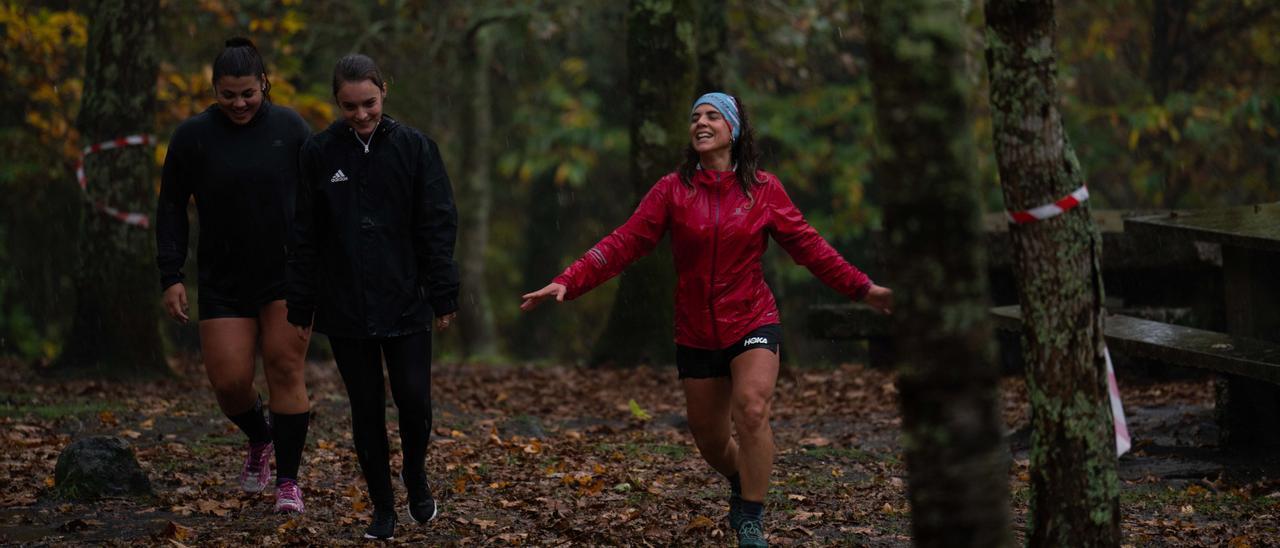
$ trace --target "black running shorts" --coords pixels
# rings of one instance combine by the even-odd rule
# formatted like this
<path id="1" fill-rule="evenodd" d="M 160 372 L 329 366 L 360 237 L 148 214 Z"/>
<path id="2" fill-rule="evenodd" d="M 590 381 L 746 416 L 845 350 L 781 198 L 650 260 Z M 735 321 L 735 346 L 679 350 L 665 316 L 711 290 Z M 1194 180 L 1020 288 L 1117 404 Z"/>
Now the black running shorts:
<path id="1" fill-rule="evenodd" d="M 758 328 L 750 332 L 734 344 L 726 348 L 718 350 L 699 349 L 680 345 L 676 345 L 676 362 L 679 378 L 715 378 L 732 376 L 730 365 L 733 359 L 748 350 L 756 348 L 767 348 L 776 354 L 779 353 L 782 340 L 781 324 L 770 324 Z"/>

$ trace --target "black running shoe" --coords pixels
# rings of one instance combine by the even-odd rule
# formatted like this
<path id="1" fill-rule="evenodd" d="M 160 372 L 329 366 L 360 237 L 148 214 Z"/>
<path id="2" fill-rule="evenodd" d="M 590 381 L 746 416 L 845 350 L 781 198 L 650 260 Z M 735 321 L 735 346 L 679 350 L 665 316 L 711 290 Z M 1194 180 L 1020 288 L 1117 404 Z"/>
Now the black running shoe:
<path id="1" fill-rule="evenodd" d="M 404 482 L 408 496 L 408 512 L 411 518 L 419 524 L 428 522 L 434 519 L 438 513 L 438 506 L 432 495 L 429 483 L 424 476 L 419 480 L 410 482 L 402 472 L 401 478 Z"/>
<path id="2" fill-rule="evenodd" d="M 768 545 L 764 538 L 762 519 L 745 518 L 740 521 L 736 531 L 738 539 L 738 546 L 741 548 L 767 548 Z"/>
<path id="3" fill-rule="evenodd" d="M 397 516 L 394 509 L 374 509 L 372 521 L 365 531 L 364 538 L 369 539 L 390 540 L 394 538 L 394 532 L 397 521 Z"/>

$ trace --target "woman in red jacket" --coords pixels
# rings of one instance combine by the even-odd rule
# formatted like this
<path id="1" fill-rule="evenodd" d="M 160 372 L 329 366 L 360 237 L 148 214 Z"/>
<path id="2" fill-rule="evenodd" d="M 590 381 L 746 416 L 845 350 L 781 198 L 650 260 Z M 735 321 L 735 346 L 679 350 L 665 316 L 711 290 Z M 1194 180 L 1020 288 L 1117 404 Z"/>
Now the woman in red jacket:
<path id="1" fill-rule="evenodd" d="M 656 182 L 626 223 L 611 233 L 542 289 L 523 296 L 522 310 L 533 310 L 543 299 L 572 300 L 620 273 L 628 265 L 651 251 L 669 230 L 678 278 L 675 299 L 675 334 L 677 368 L 686 397 L 688 421 L 700 453 L 709 464 L 728 479 L 731 488 L 729 520 L 742 546 L 764 546 L 762 516 L 775 450 L 768 418 L 779 366 L 780 320 L 774 297 L 764 281 L 761 258 L 771 235 L 794 259 L 840 293 L 889 314 L 892 306 L 892 290 L 877 285 L 838 254 L 804 219 L 774 175 L 756 168 L 759 155 L 754 147 L 752 130 L 739 100 L 722 93 L 709 93 L 694 101 L 689 128 L 690 142 L 680 168 Z M 731 437 L 731 425 L 736 425 L 737 439 Z"/>

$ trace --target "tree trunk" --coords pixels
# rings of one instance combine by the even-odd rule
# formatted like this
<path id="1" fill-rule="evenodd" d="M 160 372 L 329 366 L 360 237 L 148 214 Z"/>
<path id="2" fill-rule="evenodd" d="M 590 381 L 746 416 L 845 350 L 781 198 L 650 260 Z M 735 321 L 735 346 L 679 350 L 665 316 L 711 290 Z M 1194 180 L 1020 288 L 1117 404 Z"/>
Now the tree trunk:
<path id="1" fill-rule="evenodd" d="M 1101 240 L 1089 214 L 1087 203 L 1050 219 L 1011 227 L 1015 272 L 1024 321 L 1023 342 L 1032 415 L 1030 546 L 1118 546 L 1121 539 L 1114 431 L 1106 385 L 1103 331 L 1103 287 L 1100 264 Z M 1083 185 L 1084 175 L 1063 128 L 1059 113 L 1054 48 L 1054 2 L 1050 0 L 987 0 L 986 11 L 988 32 L 987 55 L 996 156 L 1006 208 L 1019 211 L 1055 202 Z"/>
<path id="2" fill-rule="evenodd" d="M 464 229 L 459 247 L 462 279 L 459 320 L 465 355 L 474 358 L 489 358 L 497 355 L 495 320 L 486 281 L 486 258 L 490 229 L 490 214 L 492 207 L 492 165 L 491 143 L 493 136 L 492 103 L 490 89 L 490 69 L 494 45 L 481 25 L 469 31 L 466 41 L 463 67 L 470 71 L 470 90 L 463 110 L 462 133 L 464 145 L 463 191 L 459 198 Z"/>
<path id="3" fill-rule="evenodd" d="M 692 0 L 631 0 L 628 19 L 627 53 L 632 101 L 630 120 L 630 184 L 628 189 L 632 205 L 637 204 L 658 179 L 675 168 L 687 139 L 687 115 L 694 88 L 695 58 L 693 27 L 686 18 L 692 11 Z M 632 365 L 647 362 L 670 362 L 674 357 L 672 323 L 675 274 L 668 242 L 666 238 L 653 253 L 630 266 L 621 276 L 620 285 L 604 331 L 596 343 L 591 363 L 598 364 Z"/>
<path id="4" fill-rule="evenodd" d="M 896 298 L 893 325 L 903 423 L 903 446 L 910 477 L 908 485 L 913 525 L 914 546 L 1011 546 L 1008 489 L 1008 456 L 1002 440 L 998 367 L 992 347 L 984 234 L 981 224 L 982 194 L 973 163 L 976 153 L 966 101 L 970 88 L 965 70 L 965 46 L 968 34 L 959 0 L 869 0 L 865 2 L 877 128 L 883 148 L 876 165 L 876 179 L 884 182 L 885 235 L 893 247 L 887 260 Z"/>
<path id="5" fill-rule="evenodd" d="M 79 264 L 75 274 L 77 301 L 72 330 L 57 368 L 110 377 L 137 377 L 167 373 L 159 332 L 159 310 L 154 241 L 150 231 L 123 223 L 100 212 L 91 205 L 86 207 L 80 235 Z M 103 0 L 94 4 L 88 39 L 83 101 L 77 124 L 85 143 L 94 143 L 152 131 L 159 52 L 156 36 L 158 0 Z M 151 212 L 154 208 L 154 151 L 148 146 L 129 146 L 88 155 L 85 164 L 89 203 L 101 203 L 132 212 Z"/>
<path id="6" fill-rule="evenodd" d="M 728 44 L 727 12 L 725 0 L 700 0 L 696 4 L 697 25 L 696 29 L 697 81 L 695 89 L 697 95 L 715 91 L 728 92 L 727 74 Z"/>
<path id="7" fill-rule="evenodd" d="M 548 169 L 533 178 L 529 194 L 528 217 L 525 223 L 525 240 L 522 253 L 522 287 L 536 288 L 541 286 L 560 272 L 564 235 L 572 233 L 573 217 L 566 212 L 562 204 L 568 201 L 566 190 L 555 182 L 555 169 Z M 515 336 L 511 350 L 518 357 L 524 359 L 546 358 L 554 349 L 546 342 L 552 340 L 556 332 L 554 320 L 555 307 L 543 306 L 519 316 Z"/>

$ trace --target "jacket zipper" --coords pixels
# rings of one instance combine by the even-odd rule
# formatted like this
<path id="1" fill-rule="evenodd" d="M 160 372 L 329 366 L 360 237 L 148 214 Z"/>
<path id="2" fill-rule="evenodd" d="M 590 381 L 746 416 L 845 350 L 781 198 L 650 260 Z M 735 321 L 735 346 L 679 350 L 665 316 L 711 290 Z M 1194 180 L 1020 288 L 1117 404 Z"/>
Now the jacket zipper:
<path id="1" fill-rule="evenodd" d="M 718 324 L 715 309 L 715 297 L 714 293 L 715 289 L 716 262 L 718 250 L 719 217 L 720 201 L 720 174 L 716 172 L 715 181 L 716 185 L 715 202 L 713 205 L 713 233 L 712 250 L 710 274 L 710 284 L 708 294 L 708 300 L 713 338 L 716 342 L 718 348 L 721 344 L 718 333 Z"/>
<path id="2" fill-rule="evenodd" d="M 355 181 L 353 206 L 355 210 L 357 240 L 363 252 L 368 247 L 364 240 L 367 236 L 363 221 L 364 217 L 362 205 L 364 186 L 367 182 L 370 160 L 368 154 L 368 145 L 360 139 L 358 134 L 352 127 L 351 131 L 353 136 L 364 149 L 364 154 L 359 157 L 361 179 Z M 359 264 L 355 269 L 359 291 L 358 300 L 361 320 L 363 324 L 361 331 L 369 335 L 386 336 L 377 332 L 368 312 L 369 307 L 366 299 L 365 266 L 369 262 L 362 256 Z M 373 139 L 372 133 L 368 142 L 371 144 Z"/>

